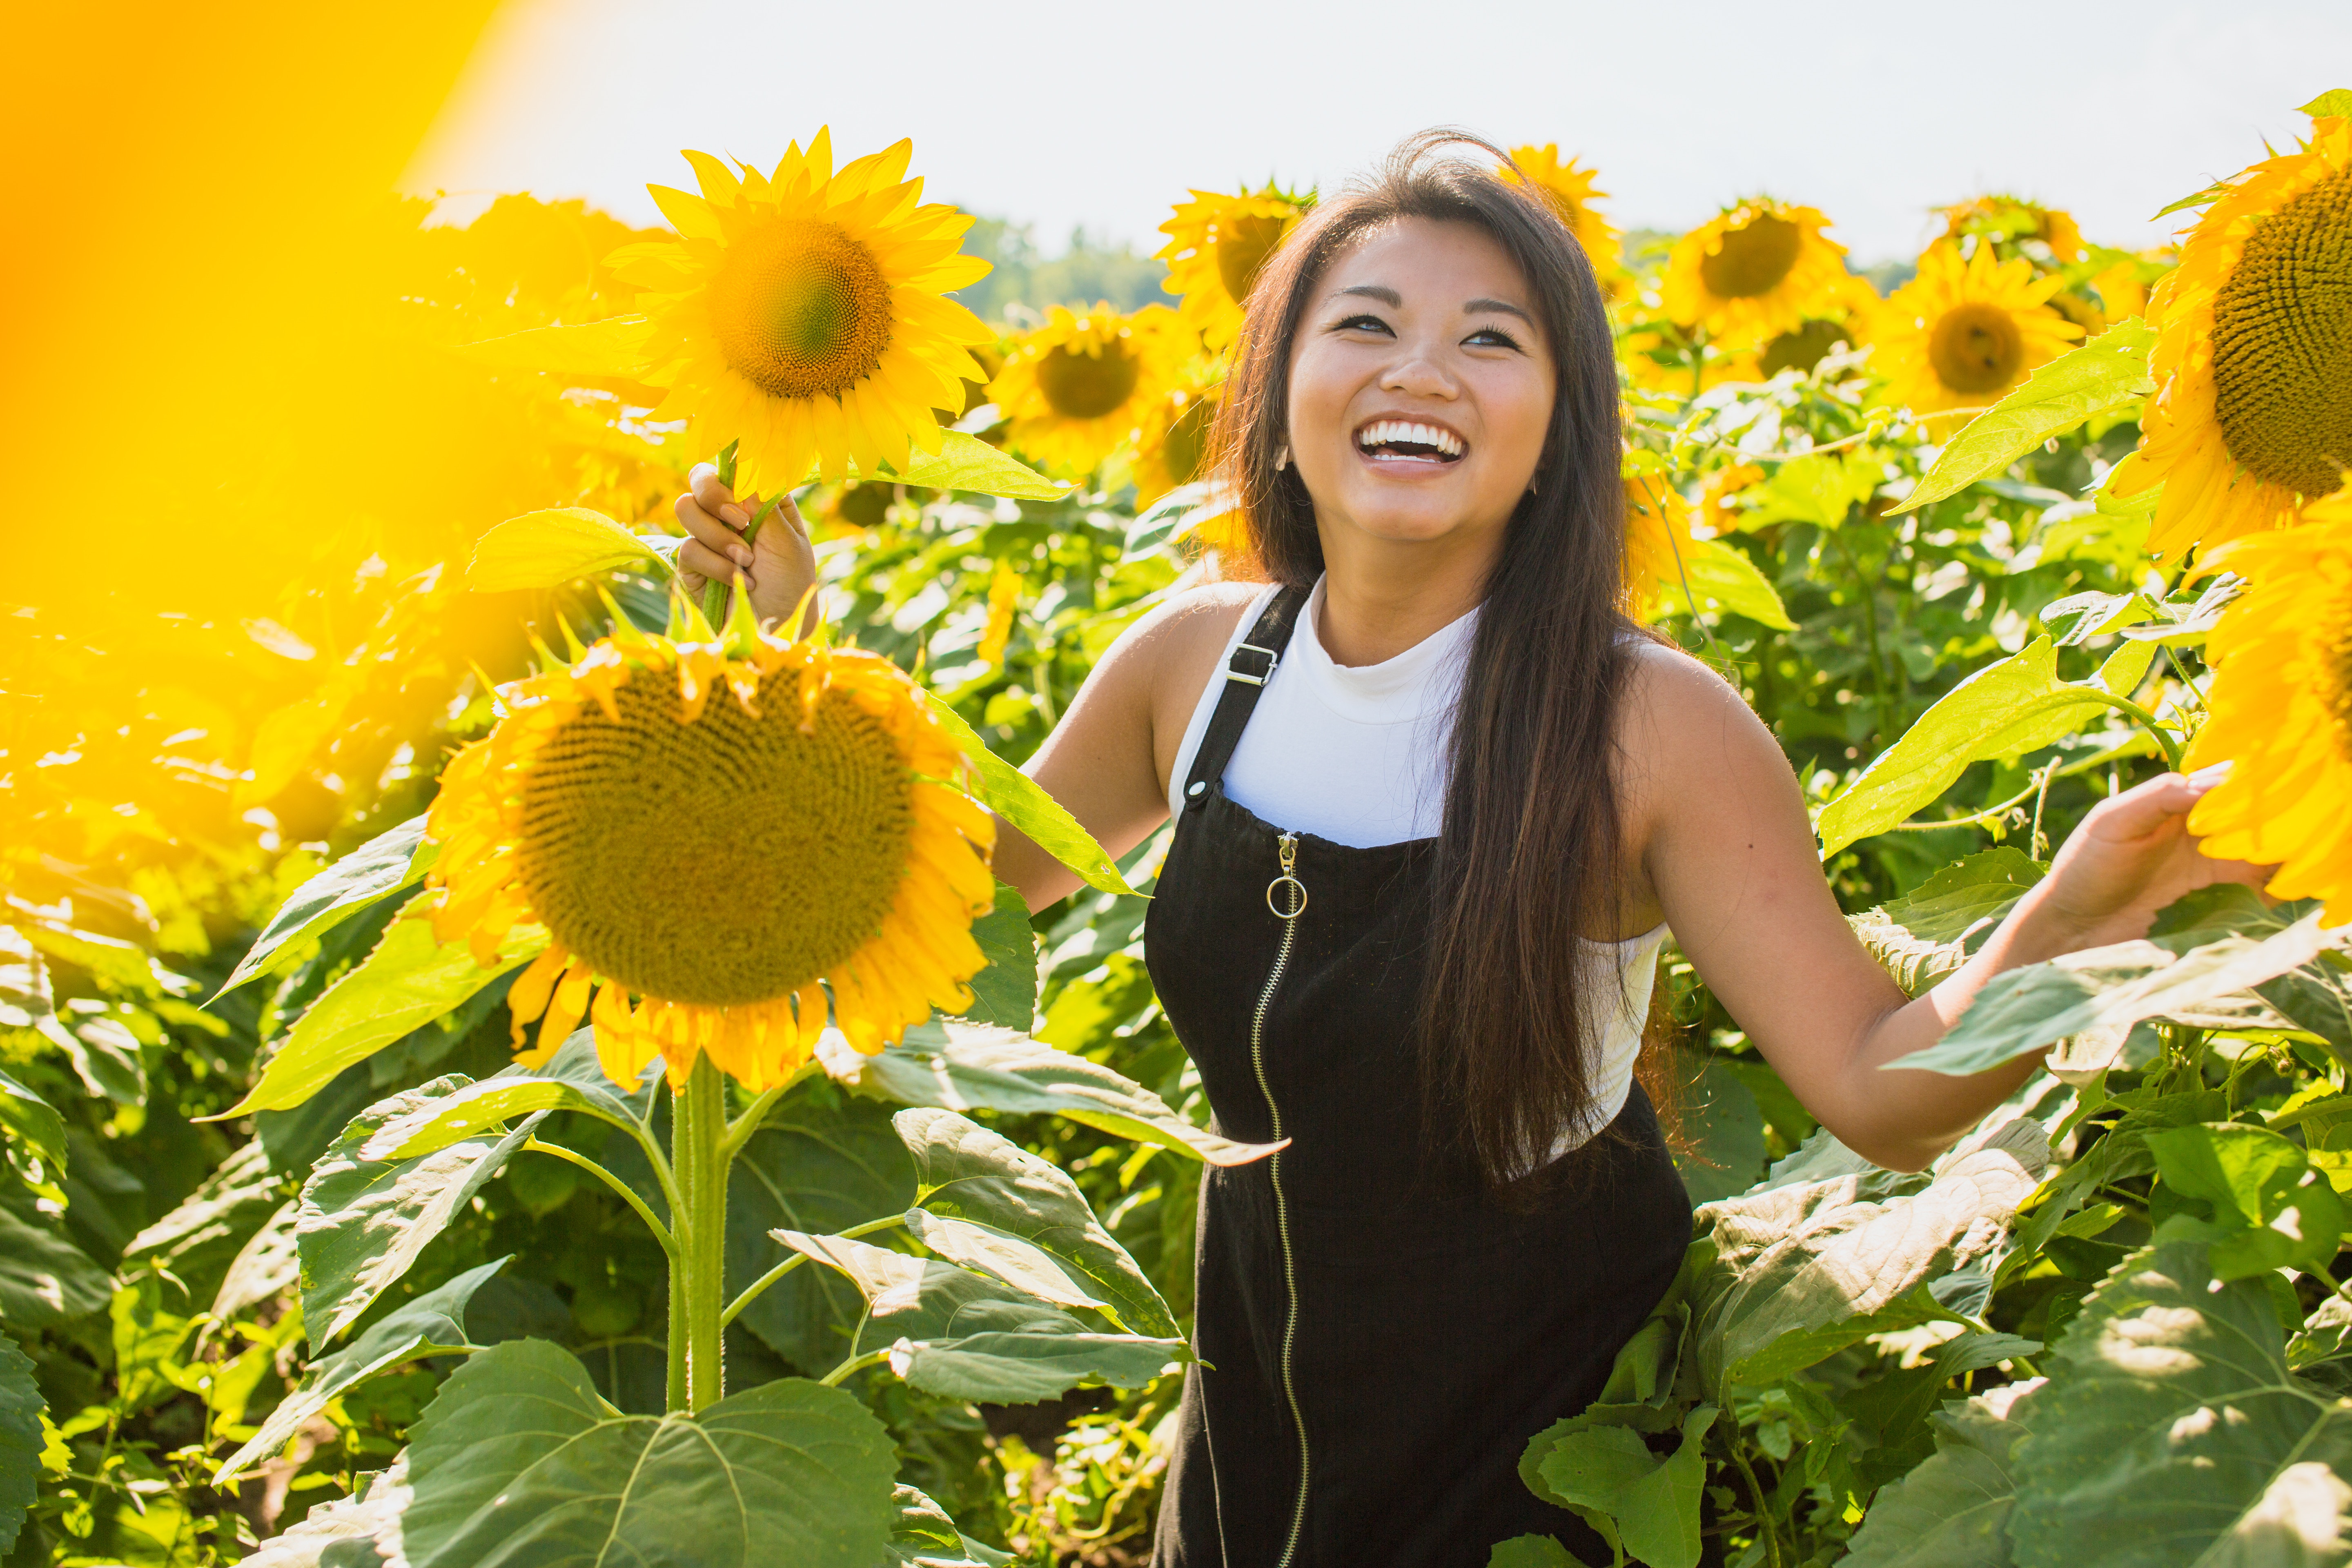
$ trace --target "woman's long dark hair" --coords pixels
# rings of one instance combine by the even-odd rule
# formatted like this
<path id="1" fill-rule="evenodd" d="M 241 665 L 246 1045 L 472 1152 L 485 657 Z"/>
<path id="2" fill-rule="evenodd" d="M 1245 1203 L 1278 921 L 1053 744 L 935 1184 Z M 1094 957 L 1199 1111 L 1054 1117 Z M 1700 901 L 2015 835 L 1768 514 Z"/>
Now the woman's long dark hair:
<path id="1" fill-rule="evenodd" d="M 1508 163 L 1499 148 L 1463 132 L 1439 130 L 1408 138 L 1372 176 L 1313 210 L 1266 263 L 1248 296 L 1242 351 L 1211 440 L 1218 473 L 1237 490 L 1256 563 L 1274 581 L 1306 586 L 1325 568 L 1312 503 L 1296 471 L 1276 467 L 1286 442 L 1292 347 L 1319 281 L 1337 255 L 1374 228 L 1406 218 L 1471 225 L 1496 240 L 1525 279 L 1557 369 L 1555 403 L 1533 493 L 1520 500 L 1486 584 L 1454 722 L 1423 1004 L 1423 1079 L 1433 1133 L 1452 1138 L 1497 1198 L 1532 1203 L 1561 1171 L 1544 1158 L 1556 1139 L 1591 1111 L 1593 1022 L 1620 1005 L 1615 968 L 1580 960 L 1580 934 L 1616 934 L 1621 867 L 1613 721 L 1629 668 L 1622 584 L 1624 520 L 1618 384 L 1603 299 L 1583 249 L 1537 194 L 1448 149 L 1476 147 Z"/>

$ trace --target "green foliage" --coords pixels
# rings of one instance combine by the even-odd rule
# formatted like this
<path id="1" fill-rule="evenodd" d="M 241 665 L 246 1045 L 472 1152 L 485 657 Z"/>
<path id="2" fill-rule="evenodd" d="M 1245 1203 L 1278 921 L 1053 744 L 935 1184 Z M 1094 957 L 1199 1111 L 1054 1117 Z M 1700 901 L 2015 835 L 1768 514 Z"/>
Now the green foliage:
<path id="1" fill-rule="evenodd" d="M 15 1547 L 26 1510 L 34 1500 L 46 1442 L 42 1428 L 43 1402 L 33 1374 L 33 1363 L 13 1342 L 0 1336 L 0 1553 Z"/>
<path id="2" fill-rule="evenodd" d="M 1911 510 L 1953 495 L 1971 484 L 2004 471 L 2017 458 L 2090 419 L 2135 408 L 2154 388 L 2145 363 L 2157 334 L 2143 320 L 2132 319 L 2122 322 L 2032 373 L 2024 383 L 1962 429 L 1948 443 L 1899 510 Z"/>

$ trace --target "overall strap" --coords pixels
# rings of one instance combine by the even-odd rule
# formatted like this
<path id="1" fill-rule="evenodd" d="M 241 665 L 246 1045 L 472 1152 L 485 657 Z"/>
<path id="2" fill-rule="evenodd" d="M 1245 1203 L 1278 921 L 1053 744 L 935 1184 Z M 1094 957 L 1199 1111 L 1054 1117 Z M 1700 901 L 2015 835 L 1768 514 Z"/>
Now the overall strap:
<path id="1" fill-rule="evenodd" d="M 1297 615 L 1310 595 L 1309 587 L 1284 586 L 1276 594 L 1240 645 L 1235 647 L 1223 672 L 1224 686 L 1194 758 L 1184 790 L 1184 809 L 1189 812 L 1203 808 L 1209 797 L 1211 784 L 1222 777 L 1266 682 L 1272 677 L 1293 634 Z"/>

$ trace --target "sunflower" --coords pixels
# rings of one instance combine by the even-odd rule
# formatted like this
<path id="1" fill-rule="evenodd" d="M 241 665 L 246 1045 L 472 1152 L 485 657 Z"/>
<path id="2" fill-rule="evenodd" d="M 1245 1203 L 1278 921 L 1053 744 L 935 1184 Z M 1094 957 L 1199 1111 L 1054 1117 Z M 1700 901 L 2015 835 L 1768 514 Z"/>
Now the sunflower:
<path id="1" fill-rule="evenodd" d="M 1696 542 L 1689 506 L 1664 472 L 1628 472 L 1622 477 L 1626 508 L 1625 541 L 1622 560 L 1623 602 L 1628 615 L 1643 622 L 1655 618 L 1684 590 L 1690 546 Z"/>
<path id="2" fill-rule="evenodd" d="M 2141 459 L 2123 484 L 2133 493 L 2162 481 L 2148 547 L 2164 559 L 2294 521 L 2311 501 L 2340 492 L 2352 456 L 2352 120 L 2323 116 L 2304 148 L 2243 170 L 2207 209 L 2183 245 L 2179 267 L 2158 282 L 2147 304 L 2149 323 L 2159 330 L 2148 363 L 2158 388 L 2144 416 Z"/>
<path id="3" fill-rule="evenodd" d="M 2021 255 L 2032 263 L 2037 274 L 2073 264 L 2086 254 L 2079 226 L 2070 214 L 2006 195 L 1989 195 L 1939 210 L 1946 226 L 1945 237 L 1965 247 L 1970 238 L 1994 247 L 2004 258 Z"/>
<path id="4" fill-rule="evenodd" d="M 1991 246 L 1980 246 L 1965 260 L 1953 244 L 1939 240 L 1920 257 L 1917 275 L 1884 302 L 1874 330 L 1879 368 L 1888 378 L 1888 398 L 1920 412 L 1991 405 L 2019 384 L 2031 370 L 2054 357 L 2084 333 L 2047 303 L 2060 284 L 2055 276 L 2036 280 L 2026 258 L 1999 259 Z"/>
<path id="5" fill-rule="evenodd" d="M 1010 444 L 1034 458 L 1087 473 L 1139 430 L 1174 373 L 1175 361 L 1183 350 L 1177 315 L 1163 306 L 1149 305 L 1125 315 L 1104 300 L 1081 315 L 1056 305 L 1042 326 L 1012 341 L 1003 368 L 989 387 L 990 397 L 1011 421 Z"/>
<path id="6" fill-rule="evenodd" d="M 991 816 L 942 780 L 958 776 L 963 759 L 906 676 L 877 656 L 755 635 L 725 647 L 638 637 L 602 640 L 574 663 L 506 689 L 507 712 L 492 733 L 452 760 L 427 820 L 427 835 L 444 847 L 430 879 L 447 894 L 432 916 L 438 937 L 492 952 L 513 927 L 536 921 L 552 940 L 509 994 L 518 1051 L 528 1022 L 539 1020 L 538 1047 L 521 1059 L 542 1062 L 587 1015 L 607 1074 L 628 1084 L 657 1051 L 680 1085 L 699 1051 L 751 1089 L 772 1087 L 807 1059 L 828 1014 L 858 1049 L 873 1052 L 939 1007 L 958 1012 L 971 1005 L 964 982 L 984 963 L 969 925 L 993 904 Z"/>
<path id="7" fill-rule="evenodd" d="M 1523 181 L 1540 194 L 1583 248 L 1604 286 L 1622 275 L 1620 231 L 1608 222 L 1592 204 L 1609 194 L 1595 188 L 1596 171 L 1580 167 L 1573 157 L 1562 163 L 1556 143 L 1525 145 L 1510 149 L 1510 162 L 1501 172 L 1507 180 Z"/>
<path id="8" fill-rule="evenodd" d="M 737 441 L 737 488 L 774 491 L 803 482 L 814 465 L 836 480 L 849 462 L 869 477 L 879 461 L 904 468 L 911 446 L 936 452 L 941 431 L 933 409 L 961 410 L 965 382 L 987 379 L 967 349 L 994 337 L 968 309 L 940 296 L 985 276 L 990 264 L 957 251 L 971 219 L 947 205 L 919 203 L 921 181 L 903 179 L 912 148 L 907 140 L 834 170 L 828 131 L 820 130 L 804 153 L 795 142 L 770 175 L 688 151 L 702 194 L 648 187 L 679 234 L 674 242 L 633 247 L 614 258 L 617 274 L 645 290 L 639 306 L 649 317 L 644 380 L 668 392 L 660 412 L 690 419 L 688 446 L 708 453 Z"/>
<path id="9" fill-rule="evenodd" d="M 1170 220 L 1159 226 L 1171 238 L 1155 258 L 1169 263 L 1165 291 L 1183 296 L 1181 309 L 1184 321 L 1201 333 L 1209 349 L 1221 351 L 1236 340 L 1243 322 L 1242 306 L 1265 262 L 1311 205 L 1311 198 L 1288 194 L 1269 184 L 1263 191 L 1233 195 L 1193 190 L 1192 201 L 1177 205 Z"/>
<path id="10" fill-rule="evenodd" d="M 1842 298 L 1844 286 L 1843 247 L 1822 235 L 1828 220 L 1818 210 L 1759 197 L 1733 206 L 1677 241 L 1669 254 L 1661 299 L 1667 316 L 1686 326 L 1705 326 L 1712 335 L 1759 343 L 1799 327 L 1808 314 L 1820 314 L 1825 303 Z"/>
<path id="11" fill-rule="evenodd" d="M 2252 587 L 2226 610 L 2209 639 L 2208 658 L 2217 668 L 2208 699 L 2210 716 L 2189 749 L 2189 766 L 2232 762 L 2230 776 L 2198 802 L 2188 823 L 2210 855 L 2278 866 L 2265 890 L 2277 899 L 2322 899 L 2328 925 L 2352 921 L 2352 503 L 2335 500 L 2314 509 L 2320 521 L 2233 541 L 2211 552 L 2202 564 L 2244 574 Z"/>
<path id="12" fill-rule="evenodd" d="M 981 662 L 992 666 L 1001 666 L 1013 631 L 1024 580 L 1021 574 L 1007 563 L 999 563 L 992 575 L 989 593 L 987 619 L 975 655 Z"/>

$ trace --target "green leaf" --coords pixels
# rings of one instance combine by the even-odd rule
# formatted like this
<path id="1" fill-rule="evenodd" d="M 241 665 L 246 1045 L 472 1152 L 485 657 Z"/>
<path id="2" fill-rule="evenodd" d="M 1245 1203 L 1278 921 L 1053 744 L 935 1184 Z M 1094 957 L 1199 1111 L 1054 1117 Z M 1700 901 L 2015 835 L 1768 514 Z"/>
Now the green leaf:
<path id="1" fill-rule="evenodd" d="M 299 1198 L 289 1198 L 252 1235 L 231 1261 L 214 1295 L 211 1312 L 216 1318 L 226 1321 L 299 1284 L 299 1255 L 296 1226 Z"/>
<path id="2" fill-rule="evenodd" d="M 993 910 L 972 923 L 971 933 L 987 960 L 987 965 L 969 982 L 978 1000 L 962 1016 L 973 1021 L 1027 1032 L 1034 1025 L 1038 978 L 1037 942 L 1024 896 L 1014 888 L 998 883 Z"/>
<path id="3" fill-rule="evenodd" d="M 1889 830 L 1942 795 L 1973 762 L 2016 755 L 2052 744 L 2105 706 L 2098 698 L 2081 695 L 2089 683 L 2112 695 L 2125 695 L 2137 685 L 2153 654 L 2153 644 L 2126 644 L 2086 686 L 2071 685 L 2056 679 L 2054 645 L 2048 637 L 2036 639 L 2018 654 L 1974 672 L 1935 703 L 1895 743 L 1878 754 L 1847 789 L 1822 810 L 1818 824 L 1824 858 L 1859 839 Z"/>
<path id="4" fill-rule="evenodd" d="M 1111 1308 L 1122 1325 L 1150 1336 L 1172 1336 L 1180 1331 L 1161 1296 L 1129 1254 L 1101 1226 L 1075 1183 L 1057 1167 L 950 1110 L 914 1109 L 897 1112 L 892 1121 L 914 1162 L 920 1208 L 939 1216 L 982 1225 L 1024 1240 L 1059 1259 Z M 982 1262 L 932 1243 L 930 1237 L 918 1230 L 920 1239 L 961 1263 L 998 1272 Z"/>
<path id="5" fill-rule="evenodd" d="M 1696 1568 L 1701 1543 L 1699 1501 L 1704 1474 L 1704 1437 L 1718 1413 L 1714 1405 L 1699 1405 L 1684 1419 L 1682 1441 L 1674 1455 L 1663 1460 L 1653 1455 L 1639 1434 L 1623 1426 L 1593 1426 L 1560 1436 L 1537 1468 L 1551 1500 L 1572 1510 L 1622 1546 L 1628 1556 L 1653 1568 Z"/>
<path id="6" fill-rule="evenodd" d="M 584 508 L 572 507 L 538 510 L 508 520 L 488 530 L 475 545 L 464 584 L 470 592 L 488 593 L 551 588 L 621 567 L 653 561 L 667 569 L 667 559 L 636 533 L 604 515 Z"/>
<path id="7" fill-rule="evenodd" d="M 908 484 L 931 489 L 956 491 L 1018 499 L 1054 500 L 1067 495 L 1074 487 L 1044 476 L 969 433 L 944 430 L 940 450 L 933 455 L 913 447 L 898 476 Z"/>
<path id="8" fill-rule="evenodd" d="M 1682 1128 L 1689 1148 L 1675 1159 L 1693 1202 L 1702 1203 L 1744 1192 L 1760 1177 L 1766 1165 L 1762 1114 L 1753 1095 L 1739 1077 L 1719 1059 L 1709 1058 L 1698 1079 L 1685 1088 Z"/>
<path id="9" fill-rule="evenodd" d="M 1000 1404 L 1022 1404 L 1056 1397 L 1089 1376 L 1125 1389 L 1142 1386 L 1191 1356 L 1184 1340 L 1071 1332 L 993 1331 L 942 1341 L 900 1341 L 890 1350 L 889 1363 L 894 1372 L 911 1385 L 942 1397 Z"/>
<path id="10" fill-rule="evenodd" d="M 10 1336 L 0 1334 L 0 1554 L 14 1549 L 26 1511 L 37 1493 L 46 1440 L 41 1425 L 46 1405 L 33 1375 L 33 1364 Z"/>
<path id="11" fill-rule="evenodd" d="M 105 1309 L 112 1291 L 112 1280 L 103 1269 L 56 1231 L 34 1225 L 7 1205 L 0 1205 L 0 1321 L 26 1328 L 45 1328 Z"/>
<path id="12" fill-rule="evenodd" d="M 2298 111 L 2313 118 L 2332 117 L 2352 117 L 2352 89 L 2338 89 L 2324 92 L 2301 108 Z"/>
<path id="13" fill-rule="evenodd" d="M 425 816 L 420 814 L 361 845 L 299 886 L 271 918 L 213 1000 L 250 981 L 278 972 L 294 963 L 304 943 L 383 899 L 420 882 L 438 856 L 439 847 L 423 842 Z"/>
<path id="14" fill-rule="evenodd" d="M 626 1563 L 637 1568 L 870 1568 L 883 1560 L 893 1518 L 894 1448 L 887 1430 L 850 1394 L 798 1379 L 781 1379 L 725 1398 L 696 1415 L 623 1416 L 599 1398 L 586 1370 L 570 1353 L 542 1341 L 508 1342 L 474 1356 L 446 1383 L 413 1432 L 408 1461 L 414 1495 L 401 1526 L 411 1568 Z"/>
<path id="15" fill-rule="evenodd" d="M 1905 1476 L 1878 1491 L 1841 1568 L 2011 1568 L 2010 1548 L 2004 1527 L 2013 1506 L 2016 1483 L 2011 1451 L 2027 1432 L 2014 1384 L 1949 1406 L 1929 1417 L 1937 1451 Z"/>
<path id="16" fill-rule="evenodd" d="M 37 1094 L 5 1072 L 0 1072 L 0 1128 L 25 1145 L 48 1166 L 52 1180 L 64 1173 L 67 1155 L 63 1121 L 58 1111 Z"/>
<path id="17" fill-rule="evenodd" d="M 1932 467 L 1892 515 L 1908 512 L 1956 493 L 1970 484 L 2005 470 L 2017 458 L 2089 418 L 2127 408 L 2153 392 L 2146 360 L 2158 334 L 2144 320 L 2134 318 L 2116 323 L 2095 338 L 2032 372 L 2024 383 L 1949 437 Z"/>
<path id="18" fill-rule="evenodd" d="M 1721 540 L 1683 541 L 1682 570 L 1690 595 L 1700 610 L 1737 614 L 1766 626 L 1788 632 L 1795 629 L 1775 588 L 1744 552 Z M 1666 584 L 1664 605 L 1669 613 L 1689 609 L 1682 593 L 1682 580 Z"/>
<path id="19" fill-rule="evenodd" d="M 1091 886 L 1106 892 L 1142 896 L 1128 884 L 1107 852 L 1065 808 L 1033 780 L 991 752 L 977 732 L 940 696 L 926 691 L 931 711 L 966 753 L 978 775 L 977 797 Z"/>
<path id="20" fill-rule="evenodd" d="M 1101 1309 L 1109 1305 L 1088 1290 L 1082 1276 L 1050 1253 L 1009 1232 L 972 1221 L 939 1215 L 919 1208 L 909 1211 L 905 1219 L 909 1234 L 932 1254 L 1000 1281 L 1023 1293 L 1065 1308 Z"/>
<path id="21" fill-rule="evenodd" d="M 937 1019 L 906 1030 L 900 1042 L 872 1057 L 819 1047 L 835 1079 L 857 1090 L 910 1105 L 969 1111 L 1055 1112 L 1127 1139 L 1153 1143 L 1217 1165 L 1237 1165 L 1265 1157 L 1282 1145 L 1238 1143 L 1196 1127 L 1169 1108 L 1157 1095 L 1107 1068 L 1007 1030 Z"/>
<path id="22" fill-rule="evenodd" d="M 1938 870 L 1910 893 L 1848 920 L 1859 939 L 1908 995 L 1918 996 L 1961 966 L 2024 892 L 2041 879 L 2046 868 L 2018 849 L 2003 846 L 1971 856 Z"/>
<path id="23" fill-rule="evenodd" d="M 526 963 L 547 942 L 543 930 L 525 927 L 510 938 L 491 966 L 476 963 L 467 942 L 438 943 L 427 920 L 405 916 L 394 921 L 377 946 L 362 962 L 333 983 L 299 1019 L 264 1067 L 259 1081 L 236 1106 L 207 1120 L 226 1120 L 258 1111 L 299 1107 L 323 1088 L 341 1071 L 456 1008 L 502 974 Z"/>
<path id="24" fill-rule="evenodd" d="M 1864 1195 L 1876 1184 L 1860 1173 L 1771 1187 L 1707 1205 L 1700 1215 L 1717 1246 L 1717 1258 L 1700 1292 L 1696 1336 L 1703 1386 L 1712 1394 L 1727 1381 L 1760 1386 L 1780 1379 L 1874 1332 L 1943 1315 L 1920 1289 L 1992 1250 L 2011 1215 L 2041 1182 L 2049 1163 L 2048 1138 L 2039 1122 L 2020 1116 L 1987 1131 L 1952 1150 L 1924 1189 L 1879 1198 Z"/>
<path id="25" fill-rule="evenodd" d="M 427 1243 L 441 1233 L 524 1142 L 545 1112 L 537 1113 L 501 1137 L 467 1138 L 412 1158 L 384 1162 L 369 1159 L 366 1148 L 383 1128 L 428 1110 L 471 1083 L 461 1075 L 451 1075 L 382 1100 L 353 1119 L 318 1163 L 302 1189 L 297 1222 L 305 1331 L 313 1347 L 323 1347 L 354 1323 L 383 1291 L 403 1278 Z"/>
<path id="26" fill-rule="evenodd" d="M 558 1110 L 584 1114 L 625 1130 L 642 1126 L 650 1110 L 653 1085 L 664 1068 L 658 1057 L 645 1067 L 634 1094 L 625 1097 L 604 1073 L 591 1028 L 582 1028 L 567 1038 L 543 1067 L 535 1069 L 518 1065 L 436 1098 L 381 1126 L 357 1155 L 368 1163 L 402 1161 L 429 1154 L 477 1133 L 499 1127 L 517 1117 Z"/>
<path id="27" fill-rule="evenodd" d="M 299 1386 L 280 1401 L 254 1436 L 219 1466 L 210 1483 L 217 1488 L 282 1448 L 299 1430 L 335 1399 L 366 1379 L 420 1357 L 467 1350 L 473 1344 L 464 1325 L 466 1309 L 472 1296 L 509 1260 L 502 1258 L 464 1273 L 391 1312 L 341 1350 L 313 1362 Z"/>
<path id="28" fill-rule="evenodd" d="M 209 1297 L 250 1237 L 284 1205 L 289 1183 L 272 1167 L 267 1148 L 256 1139 L 240 1145 L 172 1211 L 134 1236 L 122 1253 L 126 1264 L 150 1258 L 169 1271 L 199 1301 Z"/>
<path id="29" fill-rule="evenodd" d="M 734 1164 L 730 1185 L 726 1269 L 730 1294 L 744 1289 L 790 1255 L 770 1234 L 783 1229 L 823 1236 L 907 1210 L 916 1202 L 917 1184 L 911 1161 L 885 1108 L 856 1098 L 829 1108 L 812 1094 L 789 1100 L 751 1138 Z M 774 1351 L 802 1370 L 821 1374 L 847 1355 L 864 1309 L 856 1291 L 830 1270 L 802 1266 L 770 1286 L 745 1309 L 740 1321 Z"/>
<path id="30" fill-rule="evenodd" d="M 1770 478 L 1743 495 L 1744 509 L 1738 513 L 1738 525 L 1744 532 L 1781 521 L 1795 521 L 1827 531 L 1839 530 L 1853 507 L 1870 500 L 1885 473 L 1877 462 L 1838 453 L 1805 453 L 1782 461 Z"/>
<path id="31" fill-rule="evenodd" d="M 2352 1402 L 2328 1398 L 2288 1368 L 2284 1334 L 2263 1281 L 2216 1279 L 2202 1244 L 2179 1242 L 2150 1245 L 2125 1258 L 2086 1299 L 2056 1348 L 2048 1382 L 2018 1410 L 2031 1435 L 2015 1454 L 2019 1499 L 2009 1526 L 2019 1568 L 2137 1568 L 2178 1563 L 2290 1563 L 2334 1561 L 2331 1547 L 2352 1494 L 2336 1476 L 2352 1465 Z"/>
<path id="32" fill-rule="evenodd" d="M 2148 1200 L 2157 1241 L 2210 1240 L 2209 1260 L 2215 1279 L 2231 1280 L 2267 1274 L 2289 1266 L 2324 1276 L 2336 1253 L 2346 1217 L 2342 1201 L 2328 1182 L 2313 1169 L 2305 1150 L 2270 1130 L 2245 1124 L 2215 1122 L 2150 1131 L 2145 1138 L 2161 1175 Z"/>
<path id="33" fill-rule="evenodd" d="M 1577 1561 L 1557 1539 L 1549 1535 L 1524 1534 L 1498 1543 L 1493 1548 L 1488 1560 L 1487 1568 L 1579 1568 Z"/>
<path id="34" fill-rule="evenodd" d="M 901 1484 L 894 1489 L 893 1503 L 897 1512 L 888 1545 L 889 1563 L 908 1568 L 1005 1568 L 1013 1562 L 1010 1554 L 964 1537 L 943 1509 L 934 1500 L 913 1487 Z"/>
<path id="35" fill-rule="evenodd" d="M 593 321 L 534 328 L 459 345 L 451 351 L 461 358 L 492 369 L 545 371 L 597 378 L 635 379 L 647 371 L 646 342 L 650 319 L 642 315 L 622 315 Z"/>
<path id="36" fill-rule="evenodd" d="M 2119 943 L 2065 954 L 2052 962 L 2003 972 L 1983 986 L 1956 1026 L 1935 1045 L 1885 1065 L 1890 1069 L 1928 1070 L 1957 1076 L 1973 1075 L 2060 1039 L 2095 1029 L 2124 1029 L 2144 1018 L 2167 1017 L 2199 1026 L 2234 1027 L 2276 1018 L 2260 996 L 2241 994 L 2308 963 L 2322 952 L 2343 946 L 2345 938 L 2322 931 L 2317 910 L 2263 941 L 2234 936 L 2208 941 L 2197 933 Z"/>
<path id="37" fill-rule="evenodd" d="M 1129 561 L 1159 552 L 1197 530 L 1202 523 L 1230 513 L 1233 510 L 1230 489 L 1210 479 L 1177 487 L 1138 514 L 1129 523 L 1121 556 Z"/>

